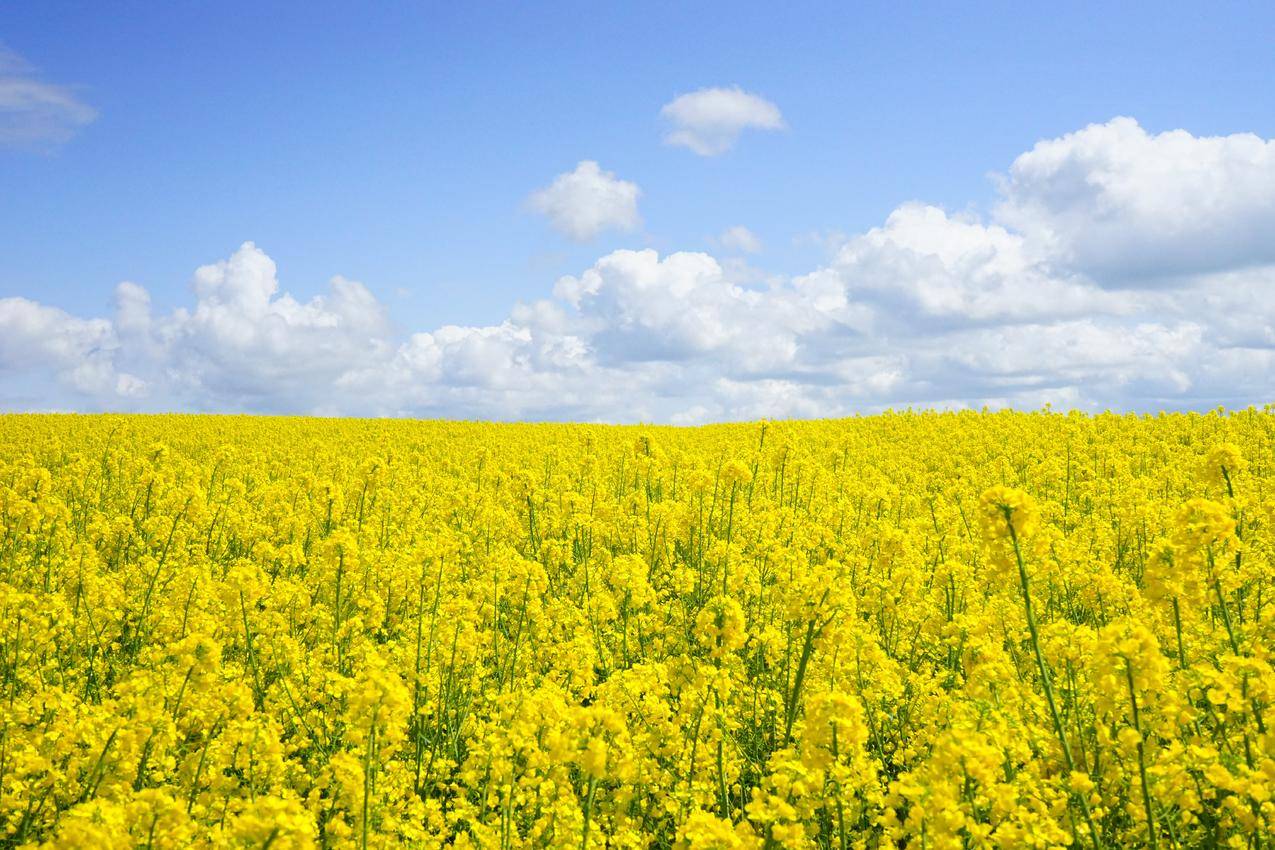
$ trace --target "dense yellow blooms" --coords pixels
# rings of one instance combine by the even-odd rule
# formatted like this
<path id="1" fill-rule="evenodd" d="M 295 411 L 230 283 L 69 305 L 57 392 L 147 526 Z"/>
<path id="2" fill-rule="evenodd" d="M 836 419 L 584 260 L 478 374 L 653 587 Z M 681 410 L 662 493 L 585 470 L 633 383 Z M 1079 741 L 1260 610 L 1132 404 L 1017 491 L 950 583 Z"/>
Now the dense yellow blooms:
<path id="1" fill-rule="evenodd" d="M 998 413 L 896 414 L 839 421 L 736 424 L 695 429 L 246 418 L 0 416 L 0 848 L 650 848 L 714 849 L 1275 847 L 1275 415 L 1253 411 L 1149 417 Z"/>

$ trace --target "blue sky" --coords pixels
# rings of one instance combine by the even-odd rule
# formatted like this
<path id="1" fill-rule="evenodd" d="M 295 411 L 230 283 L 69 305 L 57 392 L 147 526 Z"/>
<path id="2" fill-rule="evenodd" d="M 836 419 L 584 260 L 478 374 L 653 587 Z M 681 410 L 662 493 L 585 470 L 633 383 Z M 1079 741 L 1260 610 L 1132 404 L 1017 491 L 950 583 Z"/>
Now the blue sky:
<path id="1" fill-rule="evenodd" d="M 771 287 L 847 263 L 836 247 L 878 228 L 910 201 L 1031 236 L 1046 229 L 994 213 L 1007 198 L 995 179 L 1035 145 L 1128 115 L 1149 139 L 1180 128 L 1196 139 L 1275 136 L 1275 12 L 1269 4 L 916 5 L 775 4 L 384 4 L 276 3 L 102 4 L 8 3 L 0 31 L 11 74 L 63 93 L 96 113 L 63 137 L 0 145 L 0 299 L 9 298 L 14 340 L 18 299 L 76 318 L 116 323 L 92 350 L 111 349 L 111 374 L 133 374 L 148 386 L 124 399 L 87 391 L 49 358 L 13 350 L 0 363 L 0 401 L 9 407 L 321 410 L 342 375 L 301 373 L 276 394 L 260 375 L 169 383 L 142 373 L 174 371 L 171 357 L 128 348 L 114 317 L 122 280 L 145 287 L 155 317 L 197 308 L 190 281 L 196 267 L 229 259 L 248 241 L 277 265 L 278 288 L 304 305 L 338 275 L 364 284 L 390 328 L 360 339 L 399 350 L 415 335 L 451 325 L 482 329 L 507 323 L 516 305 L 554 299 L 555 282 L 579 277 L 618 249 L 705 253 L 724 269 L 714 286 Z M 577 338 L 599 369 L 624 360 L 598 340 L 624 339 L 631 350 L 683 351 L 679 356 L 628 358 L 684 372 L 644 378 L 651 401 L 635 411 L 589 406 L 586 383 L 563 408 L 541 398 L 514 403 L 470 376 L 398 408 L 372 389 L 333 411 L 584 418 L 726 418 L 762 414 L 838 413 L 892 403 L 936 404 L 1047 401 L 955 382 L 946 398 L 938 374 L 921 375 L 906 392 L 741 404 L 696 401 L 667 387 L 686 380 L 687 357 L 671 329 L 624 313 L 619 326 L 600 331 L 615 305 Z M 638 189 L 638 225 L 606 229 L 579 242 L 559 233 L 528 199 L 585 160 Z M 681 94 L 735 86 L 781 111 L 783 130 L 746 130 L 719 156 L 664 143 L 671 122 L 660 110 Z M 1145 376 L 1106 376 L 1106 383 L 1054 375 L 1037 383 L 1063 403 L 1140 407 L 1260 400 L 1261 382 L 1227 397 L 1194 377 L 1178 392 Z M 759 397 L 782 400 L 796 368 L 789 359 L 739 370 L 739 354 L 718 352 L 728 367 L 690 363 L 696 381 L 748 383 Z M 1162 300 L 1084 314 L 1148 318 L 1170 330 L 1181 316 Z M 762 250 L 734 258 L 718 236 L 736 225 L 756 235 Z M 882 355 L 892 345 L 866 343 L 819 359 L 819 367 Z M 1239 230 L 1265 227 L 1268 206 L 1261 195 L 1239 206 Z M 1095 266 L 1070 269 L 1103 294 L 1128 286 Z M 780 344 L 809 352 L 829 348 L 800 322 Z M 1242 245 L 1215 273 L 1260 267 L 1268 261 Z M 882 321 L 868 331 L 841 315 L 837 325 L 881 341 Z M 798 385 L 827 386 L 837 368 L 813 378 L 805 363 Z M 267 348 L 277 373 L 299 349 Z M 1031 270 L 1066 265 L 1032 248 Z M 1180 152 L 1168 161 L 1179 171 L 1196 155 Z M 1207 232 L 1201 255 L 1223 250 Z M 296 389 L 305 378 L 325 388 L 312 394 Z M 634 342 L 636 324 L 660 339 Z M 38 391 L 45 368 L 56 378 L 47 392 Z"/>

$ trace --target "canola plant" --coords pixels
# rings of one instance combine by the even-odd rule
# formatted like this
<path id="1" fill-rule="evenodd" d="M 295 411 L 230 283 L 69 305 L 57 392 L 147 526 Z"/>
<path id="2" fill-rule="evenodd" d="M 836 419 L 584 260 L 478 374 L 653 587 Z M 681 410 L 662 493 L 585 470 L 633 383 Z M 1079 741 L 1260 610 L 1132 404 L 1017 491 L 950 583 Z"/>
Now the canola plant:
<path id="1" fill-rule="evenodd" d="M 0 848 L 768 848 L 1271 847 L 1275 807 L 1275 675 L 1275 414 L 1250 411 L 1158 416 L 1000 413 L 902 413 L 837 421 L 748 423 L 696 429 L 222 417 L 0 416 Z"/>

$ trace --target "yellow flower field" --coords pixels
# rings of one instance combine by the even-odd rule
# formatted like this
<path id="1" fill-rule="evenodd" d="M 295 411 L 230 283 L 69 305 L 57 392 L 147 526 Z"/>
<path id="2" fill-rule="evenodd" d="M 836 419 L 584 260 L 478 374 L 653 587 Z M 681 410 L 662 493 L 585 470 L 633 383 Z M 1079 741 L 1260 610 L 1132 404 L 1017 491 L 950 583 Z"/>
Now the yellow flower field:
<path id="1" fill-rule="evenodd" d="M 78 848 L 540 847 L 647 848 L 1271 847 L 1275 811 L 1275 566 L 1275 414 L 1255 411 L 1151 417 L 1041 413 L 892 414 L 857 419 L 676 428 L 215 417 L 0 416 L 0 846 Z"/>

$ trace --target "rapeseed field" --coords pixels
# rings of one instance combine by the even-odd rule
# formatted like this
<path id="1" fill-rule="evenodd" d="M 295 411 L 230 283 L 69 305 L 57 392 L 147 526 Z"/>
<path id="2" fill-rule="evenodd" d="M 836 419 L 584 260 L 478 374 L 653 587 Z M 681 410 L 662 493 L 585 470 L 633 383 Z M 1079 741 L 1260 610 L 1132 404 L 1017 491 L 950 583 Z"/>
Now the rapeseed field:
<path id="1" fill-rule="evenodd" d="M 843 420 L 679 428 L 176 416 L 0 416 L 0 846 L 31 848 L 766 848 L 1271 847 L 1275 805 L 1275 566 L 1275 414 L 1251 411 L 1156 416 L 1000 413 L 902 413 Z"/>

